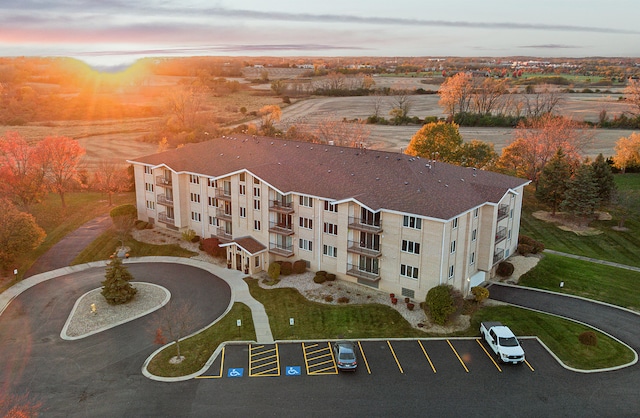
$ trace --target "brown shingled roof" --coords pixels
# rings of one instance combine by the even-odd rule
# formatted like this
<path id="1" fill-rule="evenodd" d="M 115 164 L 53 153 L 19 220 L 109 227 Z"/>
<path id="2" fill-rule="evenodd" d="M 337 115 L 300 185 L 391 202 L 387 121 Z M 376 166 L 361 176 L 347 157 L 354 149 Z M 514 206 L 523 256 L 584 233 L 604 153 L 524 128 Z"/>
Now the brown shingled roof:
<path id="1" fill-rule="evenodd" d="M 245 169 L 285 194 L 293 192 L 335 200 L 354 199 L 374 211 L 384 209 L 447 220 L 486 202 L 497 203 L 509 190 L 528 184 L 527 180 L 492 172 L 472 169 L 397 153 L 326 145 L 245 135 L 236 135 L 188 145 L 181 148 L 138 158 L 131 161 L 156 166 L 165 165 L 177 172 L 188 172 L 217 178 Z"/>

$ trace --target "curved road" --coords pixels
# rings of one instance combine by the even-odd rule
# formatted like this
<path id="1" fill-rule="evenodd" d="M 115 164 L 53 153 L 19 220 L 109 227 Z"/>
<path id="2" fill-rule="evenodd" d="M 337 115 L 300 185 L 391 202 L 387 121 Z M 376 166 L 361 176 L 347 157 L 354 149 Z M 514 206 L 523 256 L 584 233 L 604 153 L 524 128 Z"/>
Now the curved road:
<path id="1" fill-rule="evenodd" d="M 43 416 L 184 416 L 183 398 L 193 396 L 193 391 L 182 389 L 195 384 L 188 382 L 170 384 L 153 382 L 141 374 L 140 368 L 146 359 L 158 346 L 153 344 L 158 311 L 97 334 L 76 341 L 65 341 L 60 338 L 60 332 L 76 300 L 87 291 L 97 288 L 104 279 L 104 268 L 96 268 L 48 280 L 30 288 L 13 300 L 2 314 L 0 325 L 0 395 L 10 393 L 22 394 L 29 393 L 43 403 Z M 209 324 L 224 313 L 231 299 L 231 289 L 226 282 L 204 270 L 190 266 L 161 263 L 127 264 L 135 280 L 154 283 L 165 287 L 171 292 L 173 304 L 190 303 L 199 314 L 192 324 L 194 332 Z M 158 402 L 163 397 L 169 397 L 172 402 Z"/>

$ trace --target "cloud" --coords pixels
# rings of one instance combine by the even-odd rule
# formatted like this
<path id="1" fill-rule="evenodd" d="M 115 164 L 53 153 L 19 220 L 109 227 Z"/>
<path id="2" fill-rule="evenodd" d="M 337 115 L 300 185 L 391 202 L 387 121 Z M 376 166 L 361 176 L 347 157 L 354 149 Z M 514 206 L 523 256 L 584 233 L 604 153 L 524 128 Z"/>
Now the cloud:
<path id="1" fill-rule="evenodd" d="M 569 49 L 584 48 L 581 46 L 572 45 L 552 44 L 541 44 L 539 45 L 528 45 L 518 46 L 518 48 L 526 48 L 545 49 Z"/>

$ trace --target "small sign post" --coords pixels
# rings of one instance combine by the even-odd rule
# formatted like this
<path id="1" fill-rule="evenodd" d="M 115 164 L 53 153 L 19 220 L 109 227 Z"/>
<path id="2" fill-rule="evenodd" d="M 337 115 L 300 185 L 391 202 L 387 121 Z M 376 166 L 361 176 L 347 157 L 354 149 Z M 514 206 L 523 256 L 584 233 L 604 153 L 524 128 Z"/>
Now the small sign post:
<path id="1" fill-rule="evenodd" d="M 293 317 L 292 316 L 289 320 L 291 335 L 292 336 L 294 335 L 293 330 L 294 330 L 294 326 L 295 322 Z"/>
<path id="2" fill-rule="evenodd" d="M 238 335 L 239 339 L 241 336 L 241 327 L 242 323 L 241 319 L 238 319 L 237 321 Z"/>

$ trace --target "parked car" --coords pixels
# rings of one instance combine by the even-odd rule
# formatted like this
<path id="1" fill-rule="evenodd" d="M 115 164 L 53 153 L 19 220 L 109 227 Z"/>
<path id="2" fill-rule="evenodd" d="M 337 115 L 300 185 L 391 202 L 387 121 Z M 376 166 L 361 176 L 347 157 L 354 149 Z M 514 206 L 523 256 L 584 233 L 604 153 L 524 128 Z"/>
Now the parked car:
<path id="1" fill-rule="evenodd" d="M 347 341 L 341 341 L 334 343 L 333 347 L 335 360 L 339 370 L 351 371 L 355 371 L 357 367 L 357 358 L 355 345 L 351 342 Z"/>

